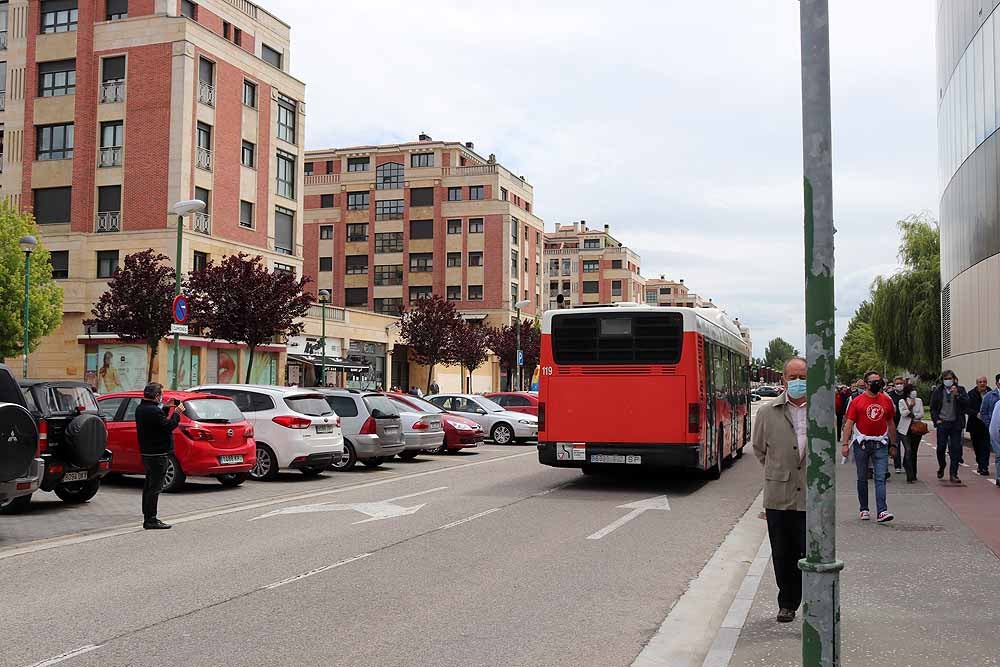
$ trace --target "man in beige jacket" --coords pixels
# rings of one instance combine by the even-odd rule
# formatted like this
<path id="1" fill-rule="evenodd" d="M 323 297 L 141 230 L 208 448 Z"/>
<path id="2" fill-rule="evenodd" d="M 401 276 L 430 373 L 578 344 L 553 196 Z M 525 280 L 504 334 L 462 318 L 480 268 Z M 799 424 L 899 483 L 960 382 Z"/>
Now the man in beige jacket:
<path id="1" fill-rule="evenodd" d="M 772 554 L 772 559 L 778 590 L 778 612 L 776 620 L 781 623 L 793 621 L 802 598 L 802 577 L 797 562 L 806 555 L 806 476 L 805 463 L 806 441 L 806 360 L 796 356 L 785 363 L 783 376 L 786 391 L 772 402 L 761 407 L 754 418 L 752 437 L 752 446 L 755 454 L 764 467 L 764 505 Z"/>

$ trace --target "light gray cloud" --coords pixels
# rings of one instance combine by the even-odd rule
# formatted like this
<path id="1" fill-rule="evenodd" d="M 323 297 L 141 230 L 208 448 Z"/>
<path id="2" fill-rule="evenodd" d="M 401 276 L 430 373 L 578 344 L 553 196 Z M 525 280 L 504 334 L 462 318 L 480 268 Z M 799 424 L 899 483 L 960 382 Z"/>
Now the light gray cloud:
<path id="1" fill-rule="evenodd" d="M 264 2 L 293 27 L 292 72 L 307 82 L 307 144 L 312 148 L 412 140 L 422 130 L 439 139 L 471 141 L 535 185 L 535 210 L 548 224 L 584 219 L 594 226 L 608 223 L 617 237 L 641 253 L 643 275 L 679 278 L 753 327 L 757 353 L 777 334 L 803 349 L 803 267 L 798 2 L 741 0 L 707 3 L 683 1 L 487 2 L 447 0 L 430 2 L 301 0 L 279 3 Z M 937 210 L 933 13 L 930 0 L 842 0 L 831 5 L 838 328 L 840 334 L 876 273 L 892 271 L 896 260 L 896 220 L 914 211 Z"/>

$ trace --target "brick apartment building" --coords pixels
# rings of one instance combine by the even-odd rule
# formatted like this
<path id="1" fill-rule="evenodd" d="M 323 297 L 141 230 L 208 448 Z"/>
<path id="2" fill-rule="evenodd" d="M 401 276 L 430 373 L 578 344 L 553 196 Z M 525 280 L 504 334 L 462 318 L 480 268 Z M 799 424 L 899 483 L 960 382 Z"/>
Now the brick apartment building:
<path id="1" fill-rule="evenodd" d="M 175 201 L 197 198 L 208 202 L 207 210 L 186 221 L 181 263 L 185 272 L 205 262 L 241 251 L 263 255 L 270 267 L 302 271 L 303 83 L 288 75 L 290 27 L 247 0 L 14 0 L 0 4 L 6 30 L 0 54 L 6 87 L 3 111 L 3 156 L 0 192 L 15 205 L 34 212 L 43 242 L 52 253 L 53 272 L 64 290 L 64 320 L 31 357 L 32 375 L 97 379 L 111 363 L 131 389 L 146 377 L 145 349 L 84 328 L 82 323 L 116 267 L 128 253 L 151 247 L 174 259 L 177 219 L 168 213 Z M 182 338 L 181 384 L 228 378 L 246 365 L 245 350 L 192 336 Z M 274 347 L 257 359 L 263 380 L 278 378 L 284 347 Z M 172 357 L 164 343 L 158 362 L 159 369 L 170 368 Z M 153 375 L 166 382 L 165 371 Z"/>
<path id="2" fill-rule="evenodd" d="M 467 319 L 485 321 L 492 325 L 510 322 L 517 301 L 531 301 L 521 316 L 529 318 L 542 310 L 542 221 L 533 214 L 533 186 L 497 163 L 493 155 L 483 159 L 470 143 L 435 141 L 422 133 L 417 142 L 308 151 L 305 158 L 305 186 L 304 273 L 315 279 L 312 290 L 330 289 L 332 305 L 395 315 L 414 301 L 436 294 L 453 301 Z"/>
<path id="3" fill-rule="evenodd" d="M 692 291 L 684 284 L 684 280 L 675 281 L 667 279 L 662 275 L 654 279 L 646 279 L 644 288 L 645 296 L 644 303 L 651 305 L 679 307 L 715 307 L 711 300 L 707 300 Z"/>
<path id="4" fill-rule="evenodd" d="M 555 231 L 545 234 L 544 256 L 548 286 L 546 309 L 557 308 L 557 296 L 563 294 L 565 307 L 590 304 L 604 304 L 625 301 L 640 301 L 644 280 L 640 274 L 640 256 L 612 236 L 607 225 L 601 230 L 588 228 L 585 220 L 566 225 L 556 224 Z"/>

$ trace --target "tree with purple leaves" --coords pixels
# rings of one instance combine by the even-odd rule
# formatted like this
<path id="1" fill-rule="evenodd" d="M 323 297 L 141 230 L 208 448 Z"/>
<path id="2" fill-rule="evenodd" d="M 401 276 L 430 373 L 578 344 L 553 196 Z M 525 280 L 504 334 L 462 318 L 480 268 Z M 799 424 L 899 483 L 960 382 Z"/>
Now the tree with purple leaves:
<path id="1" fill-rule="evenodd" d="M 202 270 L 190 272 L 188 284 L 192 325 L 203 329 L 213 338 L 247 346 L 248 354 L 245 381 L 249 383 L 256 349 L 278 338 L 300 335 L 305 326 L 301 320 L 312 304 L 312 297 L 303 290 L 310 281 L 308 277 L 296 278 L 292 272 L 281 270 L 268 270 L 261 257 L 241 253 L 225 257 L 218 265 L 211 260 Z"/>
<path id="2" fill-rule="evenodd" d="M 457 363 L 455 342 L 464 322 L 453 304 L 437 295 L 428 298 L 416 300 L 413 305 L 403 313 L 400 324 L 400 339 L 409 349 L 414 360 L 428 367 L 427 390 L 429 394 L 433 376 L 434 367 L 439 364 Z"/>
<path id="3" fill-rule="evenodd" d="M 513 379 L 517 371 L 517 330 L 514 324 L 509 324 L 492 329 L 489 338 L 489 346 L 498 357 L 501 368 L 507 371 L 507 383 L 506 390 L 510 391 L 513 387 Z M 540 330 L 532 320 L 522 320 L 520 324 L 521 330 L 521 349 L 524 355 L 524 368 L 531 370 L 539 363 L 541 337 Z"/>
<path id="4" fill-rule="evenodd" d="M 147 382 L 151 381 L 154 360 L 157 355 L 160 341 L 169 334 L 172 321 L 171 304 L 175 294 L 175 271 L 167 256 L 148 249 L 140 252 L 127 255 L 122 266 L 115 270 L 108 282 L 108 289 L 100 297 L 92 310 L 93 318 L 84 321 L 85 326 L 95 326 L 100 330 L 114 333 L 122 340 L 132 342 L 144 342 L 148 348 Z"/>
<path id="5" fill-rule="evenodd" d="M 480 324 L 463 321 L 456 332 L 454 347 L 454 355 L 456 360 L 468 373 L 468 382 L 467 391 L 472 393 L 472 377 L 475 371 L 485 363 L 489 357 L 490 330 Z"/>

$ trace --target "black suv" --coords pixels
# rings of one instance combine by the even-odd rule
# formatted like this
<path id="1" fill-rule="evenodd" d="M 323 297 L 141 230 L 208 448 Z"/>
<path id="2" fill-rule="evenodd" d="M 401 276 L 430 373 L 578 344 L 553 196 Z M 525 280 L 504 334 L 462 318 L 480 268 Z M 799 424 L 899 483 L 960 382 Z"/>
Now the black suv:
<path id="1" fill-rule="evenodd" d="M 0 507 L 12 511 L 27 505 L 31 494 L 38 489 L 44 466 L 43 461 L 37 457 L 38 433 L 35 421 L 25 407 L 25 400 L 13 374 L 5 365 L 0 364 Z"/>
<path id="2" fill-rule="evenodd" d="M 90 500 L 98 492 L 102 478 L 106 476 L 111 466 L 112 454 L 107 448 L 107 428 L 93 392 L 86 383 L 68 380 L 27 380 L 19 381 L 27 407 L 37 422 L 40 441 L 39 451 L 45 465 L 44 475 L 40 486 L 43 491 L 52 491 L 66 503 L 81 503 Z"/>

